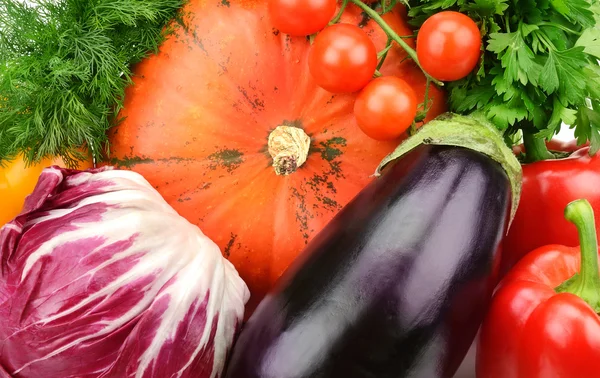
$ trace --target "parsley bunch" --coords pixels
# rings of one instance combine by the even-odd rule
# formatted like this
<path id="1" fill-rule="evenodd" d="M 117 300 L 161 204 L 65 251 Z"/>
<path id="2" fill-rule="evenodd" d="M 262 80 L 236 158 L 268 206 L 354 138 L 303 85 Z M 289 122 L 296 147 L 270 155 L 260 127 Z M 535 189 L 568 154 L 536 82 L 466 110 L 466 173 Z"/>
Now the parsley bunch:
<path id="1" fill-rule="evenodd" d="M 535 152 L 527 157 L 534 160 L 550 157 L 542 138 L 550 139 L 559 131 L 563 122 L 573 128 L 579 143 L 591 142 L 590 154 L 595 154 L 600 148 L 600 54 L 600 30 L 597 25 L 600 18 L 600 3 L 592 0 L 422 0 L 409 2 L 411 22 L 418 27 L 431 15 L 443 10 L 455 10 L 467 15 L 477 22 L 482 33 L 484 51 L 479 69 L 462 80 L 448 83 L 450 110 L 459 113 L 482 112 L 502 130 L 509 141 L 517 141 L 523 133 L 527 151 Z"/>
<path id="2" fill-rule="evenodd" d="M 125 87 L 131 83 L 130 66 L 143 58 L 150 52 L 155 52 L 168 31 L 164 26 L 174 17 L 184 0 L 35 0 L 25 4 L 19 0 L 0 0 L 0 165 L 22 153 L 27 162 L 36 162 L 43 158 L 59 156 L 69 165 L 83 158 L 82 148 L 90 148 L 98 159 L 107 139 L 106 133 L 122 105 Z"/>

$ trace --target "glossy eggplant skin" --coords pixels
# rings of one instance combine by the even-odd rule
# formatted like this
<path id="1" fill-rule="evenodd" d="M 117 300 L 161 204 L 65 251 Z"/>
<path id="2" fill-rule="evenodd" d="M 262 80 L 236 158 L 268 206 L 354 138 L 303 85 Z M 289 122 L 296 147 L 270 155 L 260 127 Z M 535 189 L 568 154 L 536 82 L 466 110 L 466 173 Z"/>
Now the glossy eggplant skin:
<path id="1" fill-rule="evenodd" d="M 424 378 L 453 377 L 475 336 L 493 291 L 492 273 L 498 246 L 506 226 L 510 203 L 510 189 L 508 177 L 500 165 L 488 157 L 472 150 L 456 147 L 422 145 L 388 166 L 380 176 L 358 194 L 311 242 L 278 282 L 275 288 L 263 301 L 244 327 L 234 348 L 226 378 Z"/>

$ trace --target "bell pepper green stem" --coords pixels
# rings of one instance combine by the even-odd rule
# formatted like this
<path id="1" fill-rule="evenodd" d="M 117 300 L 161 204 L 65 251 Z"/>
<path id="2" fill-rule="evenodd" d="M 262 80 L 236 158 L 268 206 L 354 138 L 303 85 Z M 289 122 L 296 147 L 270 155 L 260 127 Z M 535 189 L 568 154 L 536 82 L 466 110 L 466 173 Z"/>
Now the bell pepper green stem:
<path id="1" fill-rule="evenodd" d="M 388 36 L 401 46 L 414 61 L 422 71 L 426 77 L 439 86 L 445 85 L 440 81 L 432 77 L 424 70 L 419 61 L 416 51 L 405 42 L 383 19 L 378 12 L 374 10 L 360 0 L 349 0 L 357 6 L 380 26 Z"/>
<path id="2" fill-rule="evenodd" d="M 594 212 L 589 202 L 583 198 L 572 202 L 568 204 L 565 210 L 565 218 L 576 226 L 579 234 L 581 257 L 580 271 L 571 278 L 556 288 L 556 292 L 566 292 L 574 294 L 580 297 L 593 308 L 596 313 L 600 313 L 600 280 L 598 256 L 598 244 L 595 226 Z"/>
<path id="3" fill-rule="evenodd" d="M 526 161 L 530 163 L 543 160 L 554 159 L 555 157 L 547 148 L 544 138 L 537 138 L 535 135 L 524 130 L 523 133 L 523 140 L 526 152 Z"/>

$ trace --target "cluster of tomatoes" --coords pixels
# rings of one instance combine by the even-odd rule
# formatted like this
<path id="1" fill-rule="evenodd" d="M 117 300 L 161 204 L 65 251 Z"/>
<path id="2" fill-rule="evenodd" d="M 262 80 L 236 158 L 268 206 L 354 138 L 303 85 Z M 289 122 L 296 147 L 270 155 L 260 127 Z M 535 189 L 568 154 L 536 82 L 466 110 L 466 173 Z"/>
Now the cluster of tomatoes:
<path id="1" fill-rule="evenodd" d="M 340 23 L 331 24 L 337 8 L 337 0 L 270 0 L 269 12 L 274 26 L 284 33 L 294 36 L 316 35 L 310 49 L 308 62 L 311 75 L 319 86 L 332 93 L 349 93 L 358 92 L 354 107 L 354 115 L 361 130 L 370 137 L 377 140 L 390 140 L 398 138 L 414 123 L 419 107 L 419 100 L 410 85 L 399 77 L 389 76 L 375 77 L 381 59 L 372 40 L 361 28 L 355 25 Z M 473 70 L 479 61 L 481 45 L 481 35 L 475 22 L 459 12 L 443 11 L 432 16 L 422 25 L 417 36 L 416 55 L 423 70 L 432 77 L 440 81 L 451 81 L 463 78 Z"/>

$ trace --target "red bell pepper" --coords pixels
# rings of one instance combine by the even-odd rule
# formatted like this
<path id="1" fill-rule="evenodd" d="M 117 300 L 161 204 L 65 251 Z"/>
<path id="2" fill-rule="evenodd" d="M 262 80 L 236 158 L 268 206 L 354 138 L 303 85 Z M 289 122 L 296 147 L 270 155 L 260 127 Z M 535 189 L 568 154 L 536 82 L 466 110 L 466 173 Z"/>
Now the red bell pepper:
<path id="1" fill-rule="evenodd" d="M 526 255 L 501 282 L 493 298 L 491 306 L 482 326 L 477 353 L 477 378 L 600 378 L 600 319 L 597 314 L 600 310 L 600 281 L 597 239 L 594 222 L 594 213 L 588 201 L 579 199 L 566 206 L 565 218 L 574 224 L 579 232 L 580 248 L 557 245 L 544 246 Z"/>
<path id="2" fill-rule="evenodd" d="M 588 153 L 589 147 L 584 147 L 574 152 L 568 157 L 560 159 L 543 160 L 523 165 L 523 180 L 520 204 L 509 232 L 503 243 L 503 252 L 500 273 L 502 277 L 522 256 L 534 249 L 549 244 L 558 244 L 575 247 L 578 243 L 577 231 L 562 217 L 563 210 L 568 203 L 577 199 L 587 199 L 596 211 L 596 224 L 600 226 L 600 154 L 590 157 Z M 569 144 L 561 147 L 572 150 L 574 146 Z"/>

